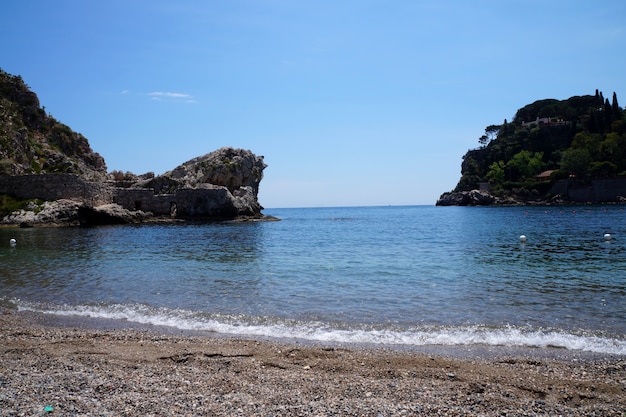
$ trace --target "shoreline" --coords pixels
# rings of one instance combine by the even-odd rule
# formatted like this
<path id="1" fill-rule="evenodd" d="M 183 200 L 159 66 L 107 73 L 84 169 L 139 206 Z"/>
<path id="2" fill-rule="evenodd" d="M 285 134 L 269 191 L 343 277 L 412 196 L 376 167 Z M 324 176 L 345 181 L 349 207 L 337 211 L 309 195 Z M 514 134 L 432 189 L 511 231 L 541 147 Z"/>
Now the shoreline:
<path id="1" fill-rule="evenodd" d="M 531 357 L 537 359 L 554 359 L 564 361 L 589 361 L 601 359 L 626 359 L 626 355 L 580 350 L 573 350 L 558 346 L 511 346 L 484 344 L 460 344 L 448 345 L 426 344 L 420 345 L 381 343 L 326 341 L 293 337 L 278 337 L 243 334 L 230 334 L 207 330 L 200 330 L 182 329 L 177 327 L 144 323 L 123 319 L 57 314 L 23 310 L 15 313 L 34 324 L 46 327 L 110 331 L 127 330 L 152 333 L 170 336 L 218 338 L 223 339 L 249 339 L 289 345 L 298 345 L 314 347 L 378 350 L 386 350 L 392 352 L 402 352 L 420 354 L 428 354 L 463 359 L 499 359 L 513 356 L 518 357 Z"/>
<path id="2" fill-rule="evenodd" d="M 98 325 L 67 321 L 0 308 L 0 415 L 45 414 L 47 406 L 52 415 L 260 415 L 424 415 L 587 415 L 622 416 L 626 406 L 626 358 L 597 355 L 581 358 L 576 355 L 536 356 L 522 352 L 483 352 L 479 355 L 455 355 L 444 352 L 403 350 L 369 347 L 337 346 L 214 335 L 202 335 L 147 329 L 118 322 Z"/>

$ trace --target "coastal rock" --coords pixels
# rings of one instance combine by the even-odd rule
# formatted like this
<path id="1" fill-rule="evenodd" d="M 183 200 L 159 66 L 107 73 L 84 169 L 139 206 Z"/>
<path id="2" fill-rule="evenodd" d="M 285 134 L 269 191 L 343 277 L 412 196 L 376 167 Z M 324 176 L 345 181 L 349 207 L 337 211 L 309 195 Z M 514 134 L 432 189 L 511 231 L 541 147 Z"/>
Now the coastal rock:
<path id="1" fill-rule="evenodd" d="M 263 177 L 263 171 L 267 166 L 263 160 L 263 156 L 258 156 L 248 150 L 225 147 L 208 154 L 192 159 L 161 175 L 143 180 L 139 180 L 130 186 L 131 189 L 144 188 L 153 189 L 156 195 L 175 194 L 178 200 L 192 202 L 184 205 L 179 204 L 178 215 L 192 217 L 219 217 L 224 218 L 240 216 L 259 216 L 263 208 L 258 201 L 259 184 Z"/>
<path id="2" fill-rule="evenodd" d="M 248 186 L 244 186 L 246 187 L 241 187 L 233 192 L 234 204 L 239 214 L 239 215 L 254 216 L 259 214 L 263 208 L 258 201 L 254 187 Z"/>
<path id="3" fill-rule="evenodd" d="M 0 220 L 0 224 L 9 225 L 19 225 L 23 227 L 38 226 L 46 225 L 49 226 L 74 226 L 80 224 L 78 213 L 80 207 L 84 207 L 84 203 L 65 199 L 43 202 L 41 205 L 31 202 L 27 208 L 14 212 Z"/>
<path id="4" fill-rule="evenodd" d="M 457 206 L 466 205 L 469 198 L 467 192 L 444 192 L 436 202 L 436 206 Z"/>
<path id="5" fill-rule="evenodd" d="M 115 224 L 137 223 L 150 218 L 152 214 L 138 210 L 130 211 L 116 204 L 109 204 L 93 207 L 78 201 L 61 199 L 53 201 L 47 201 L 40 204 L 31 201 L 26 209 L 17 211 L 0 219 L 0 224 L 7 225 L 18 225 L 22 227 L 45 226 L 89 226 Z"/>
<path id="6" fill-rule="evenodd" d="M 116 224 L 122 224 L 139 223 L 150 218 L 152 213 L 139 210 L 128 210 L 117 204 L 113 203 L 95 207 L 91 207 L 86 205 L 82 205 L 78 208 L 77 213 L 79 221 L 82 226 L 92 226 Z"/>
<path id="7" fill-rule="evenodd" d="M 175 181 L 181 186 L 188 188 L 194 188 L 201 184 L 211 184 L 225 187 L 232 193 L 243 187 L 250 187 L 255 196 L 258 192 L 258 187 L 263 175 L 263 171 L 267 166 L 263 161 L 263 156 L 258 156 L 247 150 L 224 147 L 215 151 L 199 157 L 193 158 L 161 176 Z"/>
<path id="8" fill-rule="evenodd" d="M 441 195 L 439 199 L 436 203 L 437 206 L 486 206 L 494 204 L 496 202 L 496 198 L 487 192 L 479 190 L 470 190 L 472 191 L 452 192 L 447 192 Z"/>
<path id="9" fill-rule="evenodd" d="M 73 205 L 68 212 L 66 205 L 46 203 L 44 211 L 40 203 L 31 203 L 35 206 L 11 214 L 2 219 L 2 224 L 45 225 L 69 225 L 76 224 L 87 225 L 132 223 L 155 220 L 162 221 L 174 221 L 183 219 L 196 220 L 200 219 L 223 220 L 238 219 L 263 220 L 262 209 L 257 196 L 263 170 L 266 166 L 262 157 L 255 156 L 250 150 L 223 148 L 217 151 L 192 160 L 161 176 L 125 176 L 119 181 L 87 181 L 74 174 L 46 174 L 11 176 L 0 176 L 0 194 L 5 194 L 21 200 L 74 201 Z M 207 181 L 214 181 L 222 184 L 214 184 Z"/>

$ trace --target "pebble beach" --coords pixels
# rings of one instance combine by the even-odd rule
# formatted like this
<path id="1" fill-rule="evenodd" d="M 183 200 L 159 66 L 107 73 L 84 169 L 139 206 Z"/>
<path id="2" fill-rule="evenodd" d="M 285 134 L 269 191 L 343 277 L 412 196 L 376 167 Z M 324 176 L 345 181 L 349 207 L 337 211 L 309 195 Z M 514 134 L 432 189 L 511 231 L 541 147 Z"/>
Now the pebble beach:
<path id="1" fill-rule="evenodd" d="M 13 416 L 352 416 L 624 416 L 626 412 L 626 359 L 622 357 L 577 359 L 555 358 L 525 355 L 484 357 L 465 357 L 381 349 L 304 345 L 269 341 L 167 334 L 139 329 L 104 329 L 49 325 L 13 310 L 0 310 L 0 416 Z"/>

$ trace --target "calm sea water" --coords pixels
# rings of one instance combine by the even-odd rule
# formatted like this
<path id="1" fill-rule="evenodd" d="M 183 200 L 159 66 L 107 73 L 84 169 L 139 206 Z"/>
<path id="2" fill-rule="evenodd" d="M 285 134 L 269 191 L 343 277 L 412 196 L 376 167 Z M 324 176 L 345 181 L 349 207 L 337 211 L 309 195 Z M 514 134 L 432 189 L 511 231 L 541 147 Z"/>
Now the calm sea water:
<path id="1" fill-rule="evenodd" d="M 264 213 L 281 218 L 281 222 L 156 225 L 47 229 L 0 229 L 0 302 L 6 306 L 58 315 L 109 318 L 184 329 L 250 336 L 272 337 L 329 342 L 414 346 L 447 345 L 562 347 L 573 350 L 626 355 L 626 211 L 620 206 L 486 208 L 414 206 L 408 207 L 269 209 Z M 15 248 L 8 245 L 11 238 L 18 240 Z M 519 241 L 522 234 L 527 236 L 526 244 Z"/>

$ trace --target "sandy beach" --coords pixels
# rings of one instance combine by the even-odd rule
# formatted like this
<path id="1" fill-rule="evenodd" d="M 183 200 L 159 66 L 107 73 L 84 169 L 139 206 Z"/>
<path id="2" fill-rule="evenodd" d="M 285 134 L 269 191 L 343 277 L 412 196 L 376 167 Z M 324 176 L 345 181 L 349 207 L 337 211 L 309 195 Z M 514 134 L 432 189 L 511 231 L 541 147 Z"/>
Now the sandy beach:
<path id="1" fill-rule="evenodd" d="M 331 346 L 320 346 L 218 337 L 167 334 L 135 329 L 104 329 L 49 325 L 28 315 L 4 308 L 0 313 L 0 416 L 60 415 L 67 416 L 409 416 L 626 416 L 626 358 L 578 358 L 514 355 L 463 357 L 431 353 Z"/>

